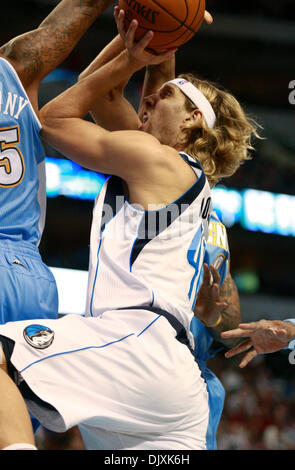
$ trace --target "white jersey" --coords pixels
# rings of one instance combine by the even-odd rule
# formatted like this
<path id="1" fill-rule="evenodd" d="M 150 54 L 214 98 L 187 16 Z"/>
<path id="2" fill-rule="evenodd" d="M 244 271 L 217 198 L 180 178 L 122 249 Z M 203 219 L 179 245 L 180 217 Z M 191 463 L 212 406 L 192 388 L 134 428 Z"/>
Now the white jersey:
<path id="1" fill-rule="evenodd" d="M 25 396 L 30 412 L 49 430 L 61 432 L 79 424 L 87 449 L 146 450 L 205 449 L 209 407 L 206 385 L 188 343 L 185 328 L 189 327 L 203 259 L 211 204 L 209 187 L 200 165 L 190 161 L 198 180 L 176 203 L 157 211 L 141 211 L 129 204 L 122 191 L 122 180 L 112 176 L 105 185 L 96 202 L 92 229 L 88 309 L 89 316 L 68 315 L 58 320 L 28 320 L 0 325 L 0 334 L 13 340 L 14 346 L 10 360 L 28 386 L 43 401 Z M 157 223 L 144 226 L 144 220 L 155 214 Z M 53 406 L 50 410 L 42 401 Z M 161 220 L 162 214 L 166 215 L 166 221 Z"/>
<path id="2" fill-rule="evenodd" d="M 185 159 L 195 172 L 197 177 L 196 182 L 175 202 L 157 210 L 144 210 L 129 203 L 124 193 L 122 179 L 113 175 L 106 181 L 95 202 L 91 232 L 89 276 L 86 315 L 99 317 L 104 311 L 133 306 L 149 306 L 163 309 L 175 316 L 188 332 L 199 285 L 201 271 L 205 250 L 205 245 L 208 235 L 208 221 L 211 211 L 211 201 L 209 185 L 200 165 L 188 155 L 181 153 L 181 157 Z"/>

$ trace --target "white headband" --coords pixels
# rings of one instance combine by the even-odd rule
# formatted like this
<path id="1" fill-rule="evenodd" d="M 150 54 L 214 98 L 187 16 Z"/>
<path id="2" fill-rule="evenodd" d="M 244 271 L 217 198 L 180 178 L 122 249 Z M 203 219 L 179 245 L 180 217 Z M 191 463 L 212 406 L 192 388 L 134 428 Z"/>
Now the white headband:
<path id="1" fill-rule="evenodd" d="M 216 120 L 216 116 L 214 111 L 210 103 L 201 91 L 195 87 L 192 83 L 182 78 L 177 78 L 165 83 L 170 83 L 176 85 L 202 112 L 205 120 L 209 128 L 213 129 L 215 125 Z"/>

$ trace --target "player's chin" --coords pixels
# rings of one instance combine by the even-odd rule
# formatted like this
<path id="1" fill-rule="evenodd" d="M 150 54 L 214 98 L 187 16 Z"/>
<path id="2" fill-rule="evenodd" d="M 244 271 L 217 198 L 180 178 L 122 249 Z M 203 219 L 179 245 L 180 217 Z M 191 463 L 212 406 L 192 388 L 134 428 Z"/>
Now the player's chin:
<path id="1" fill-rule="evenodd" d="M 151 133 L 148 125 L 146 124 L 148 123 L 144 123 L 144 122 L 140 124 L 138 128 L 139 131 L 142 131 L 147 133 Z"/>

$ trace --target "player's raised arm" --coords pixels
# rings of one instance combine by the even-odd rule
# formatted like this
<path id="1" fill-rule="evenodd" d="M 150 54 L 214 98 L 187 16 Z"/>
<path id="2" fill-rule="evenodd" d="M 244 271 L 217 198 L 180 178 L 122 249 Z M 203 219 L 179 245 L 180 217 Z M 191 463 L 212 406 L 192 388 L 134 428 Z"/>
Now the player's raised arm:
<path id="1" fill-rule="evenodd" d="M 159 56 L 154 56 L 143 52 L 150 39 L 148 34 L 136 45 L 136 54 L 132 54 L 126 49 L 109 62 L 85 78 L 43 107 L 40 113 L 40 118 L 43 125 L 43 136 L 47 141 L 65 155 L 83 165 L 97 171 L 115 174 L 124 177 L 126 172 L 140 171 L 134 167 L 134 158 L 138 158 L 138 164 L 142 165 L 145 161 L 144 154 L 149 141 L 150 145 L 160 147 L 159 141 L 153 137 L 137 131 L 131 135 L 110 133 L 102 127 L 86 121 L 82 119 L 99 97 L 105 95 L 125 80 L 129 80 L 133 73 L 145 66 L 148 60 L 156 63 L 168 59 L 173 52 L 169 52 Z M 137 25 L 135 21 L 130 25 L 129 32 L 132 37 Z M 138 144 L 143 146 L 142 153 L 135 144 L 139 140 Z M 153 154 L 152 149 L 148 152 Z"/>
<path id="2" fill-rule="evenodd" d="M 157 65 L 147 65 L 144 80 L 141 98 L 138 114 L 141 119 L 144 111 L 144 98 L 154 93 L 158 89 L 166 82 L 175 78 L 175 55 L 167 61 Z M 211 14 L 206 10 L 204 15 L 204 19 L 207 24 L 213 24 L 213 18 Z"/>
<path id="3" fill-rule="evenodd" d="M 0 55 L 10 61 L 16 70 L 24 86 L 35 109 L 38 109 L 38 99 L 37 92 L 39 83 L 45 76 L 59 65 L 69 54 L 85 32 L 99 15 L 109 6 L 114 3 L 114 0 L 62 0 L 43 22 L 34 30 L 23 34 L 13 39 L 1 47 L 0 51 Z"/>
<path id="4" fill-rule="evenodd" d="M 220 289 L 220 302 L 227 303 L 226 307 L 222 311 L 220 317 L 220 323 L 213 328 L 213 334 L 217 340 L 221 342 L 228 347 L 232 347 L 236 343 L 235 339 L 227 339 L 222 337 L 221 333 L 226 330 L 236 328 L 241 321 L 241 312 L 239 294 L 235 283 L 229 271 Z"/>
<path id="5" fill-rule="evenodd" d="M 175 77 L 175 57 L 173 56 L 169 60 L 157 65 L 147 65 L 146 70 L 142 93 L 142 97 L 137 114 L 133 106 L 124 96 L 124 91 L 127 81 L 122 81 L 118 86 L 111 90 L 105 95 L 101 95 L 92 106 L 90 113 L 96 123 L 111 131 L 116 130 L 138 129 L 143 112 L 143 97 L 152 94 L 166 82 Z M 124 19 L 125 11 L 116 6 L 114 10 L 114 15 L 117 25 L 119 33 L 98 55 L 92 62 L 79 76 L 79 81 L 97 70 L 118 55 L 125 47 L 126 33 L 124 27 Z M 206 10 L 205 15 L 205 21 L 211 25 L 213 20 L 211 15 Z"/>
<path id="6" fill-rule="evenodd" d="M 204 263 L 204 274 L 203 281 L 198 294 L 196 305 L 194 311 L 196 317 L 211 330 L 211 332 L 215 339 L 228 347 L 232 347 L 237 341 L 233 338 L 225 338 L 220 334 L 224 331 L 236 328 L 241 321 L 241 316 L 239 296 L 236 286 L 229 271 L 220 287 L 219 285 L 220 277 L 217 271 L 213 265 L 208 266 Z"/>
<path id="7" fill-rule="evenodd" d="M 125 130 L 138 129 L 141 123 L 136 111 L 130 102 L 125 98 L 124 93 L 125 87 L 129 80 L 122 80 L 119 84 L 104 94 L 100 94 L 92 104 L 90 113 L 96 123 L 106 129 L 111 131 L 118 130 Z M 125 12 L 116 6 L 114 10 L 114 15 L 117 25 L 119 34 L 105 47 L 84 71 L 79 76 L 79 80 L 84 79 L 120 54 L 125 48 L 125 42 L 130 36 L 126 34 L 124 27 L 124 18 Z M 131 28 L 134 32 L 135 23 L 133 23 Z M 131 36 L 131 42 L 134 41 Z"/>
<path id="8" fill-rule="evenodd" d="M 125 80 L 112 89 L 108 90 L 108 92 L 100 95 L 92 105 L 90 111 L 91 116 L 97 124 L 110 131 L 118 130 L 139 129 L 140 121 L 134 108 L 124 96 L 124 90 L 128 81 Z M 125 48 L 125 47 L 120 35 L 117 35 L 98 55 L 84 71 L 79 76 L 79 81 L 87 77 L 112 60 L 120 54 Z"/>
<path id="9" fill-rule="evenodd" d="M 142 119 L 145 107 L 145 98 L 153 94 L 165 83 L 175 78 L 175 55 L 168 60 L 160 64 L 156 65 L 147 65 L 146 68 L 141 97 L 138 113 L 140 119 Z"/>

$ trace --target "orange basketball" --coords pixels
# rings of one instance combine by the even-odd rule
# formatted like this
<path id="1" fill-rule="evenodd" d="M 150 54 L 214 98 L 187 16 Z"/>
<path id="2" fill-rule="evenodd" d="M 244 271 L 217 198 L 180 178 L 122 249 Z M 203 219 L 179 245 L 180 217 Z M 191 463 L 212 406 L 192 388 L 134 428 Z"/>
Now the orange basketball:
<path id="1" fill-rule="evenodd" d="M 119 7 L 125 10 L 125 29 L 127 30 L 131 21 L 135 18 L 139 23 L 135 37 L 138 41 L 147 31 L 152 30 L 154 35 L 148 47 L 155 50 L 162 50 L 180 46 L 192 38 L 203 22 L 205 9 L 205 0 L 119 0 Z"/>

